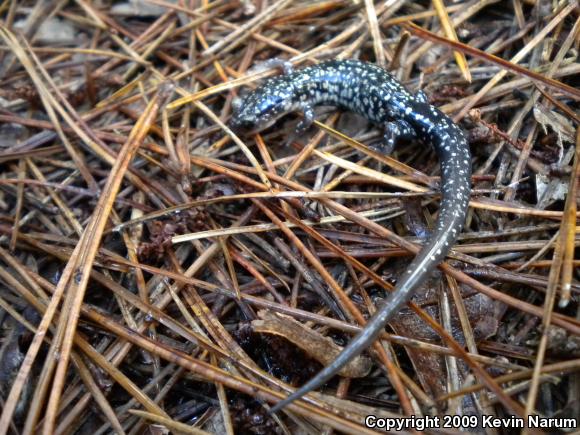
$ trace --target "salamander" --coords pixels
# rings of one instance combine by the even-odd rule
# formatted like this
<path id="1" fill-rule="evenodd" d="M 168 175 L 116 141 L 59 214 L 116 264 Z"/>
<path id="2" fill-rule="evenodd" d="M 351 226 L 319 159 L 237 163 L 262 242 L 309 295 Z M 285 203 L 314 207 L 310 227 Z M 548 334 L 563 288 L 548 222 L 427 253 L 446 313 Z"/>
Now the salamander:
<path id="1" fill-rule="evenodd" d="M 339 356 L 307 383 L 272 408 L 274 412 L 322 385 L 335 375 L 344 365 L 371 345 L 382 331 L 389 320 L 412 297 L 413 293 L 447 255 L 462 229 L 467 212 L 471 185 L 471 159 L 469 147 L 462 129 L 438 109 L 430 105 L 425 95 L 421 92 L 414 94 L 409 91 L 389 73 L 376 65 L 356 60 L 334 60 L 307 67 L 269 79 L 261 86 L 245 95 L 234 109 L 230 125 L 237 130 L 262 130 L 287 113 L 297 111 L 302 112 L 304 116 L 298 127 L 302 131 L 314 121 L 313 107 L 319 105 L 336 106 L 362 115 L 372 123 L 384 129 L 384 145 L 389 149 L 401 138 L 416 139 L 425 144 L 431 144 L 435 149 L 440 162 L 441 180 L 441 201 L 440 210 L 432 233 L 406 271 L 399 279 L 394 290 L 369 320 L 361 332 L 347 345 Z"/>

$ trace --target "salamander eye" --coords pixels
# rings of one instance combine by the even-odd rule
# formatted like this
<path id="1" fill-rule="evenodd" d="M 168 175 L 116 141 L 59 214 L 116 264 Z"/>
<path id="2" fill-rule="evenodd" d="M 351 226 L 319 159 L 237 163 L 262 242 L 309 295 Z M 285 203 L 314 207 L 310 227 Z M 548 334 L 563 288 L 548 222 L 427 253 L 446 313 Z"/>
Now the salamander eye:
<path id="1" fill-rule="evenodd" d="M 270 100 L 265 100 L 267 101 L 263 101 L 258 107 L 258 109 L 259 110 L 255 111 L 261 115 L 264 115 L 270 113 L 273 107 L 274 106 Z"/>
<path id="2" fill-rule="evenodd" d="M 280 104 L 282 100 L 280 97 L 270 96 L 264 99 L 259 103 L 257 113 L 261 116 L 265 116 L 272 115 L 278 112 Z"/>

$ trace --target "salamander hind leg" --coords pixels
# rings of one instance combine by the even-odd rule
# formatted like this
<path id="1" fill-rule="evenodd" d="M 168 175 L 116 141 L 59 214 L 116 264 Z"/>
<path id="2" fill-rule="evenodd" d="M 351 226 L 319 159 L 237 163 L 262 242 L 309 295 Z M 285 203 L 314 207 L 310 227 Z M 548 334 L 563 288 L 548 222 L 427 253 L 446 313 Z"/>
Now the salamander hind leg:
<path id="1" fill-rule="evenodd" d="M 391 154 L 396 144 L 399 140 L 412 140 L 417 138 L 416 132 L 410 124 L 403 120 L 387 122 L 384 127 L 384 133 L 383 140 L 379 143 L 374 145 L 373 148 L 387 155 Z"/>

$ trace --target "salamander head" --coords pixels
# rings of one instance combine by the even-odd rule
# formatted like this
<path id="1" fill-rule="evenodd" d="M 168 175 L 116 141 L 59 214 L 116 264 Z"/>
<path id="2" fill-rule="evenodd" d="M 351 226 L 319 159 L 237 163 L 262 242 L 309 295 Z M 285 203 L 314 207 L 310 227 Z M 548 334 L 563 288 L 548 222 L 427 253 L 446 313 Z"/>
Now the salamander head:
<path id="1" fill-rule="evenodd" d="M 285 89 L 281 86 L 273 86 L 267 84 L 251 92 L 234 102 L 233 113 L 230 123 L 231 128 L 237 131 L 248 132 L 254 132 L 262 130 L 270 126 L 282 116 L 292 109 L 292 95 L 290 89 Z"/>

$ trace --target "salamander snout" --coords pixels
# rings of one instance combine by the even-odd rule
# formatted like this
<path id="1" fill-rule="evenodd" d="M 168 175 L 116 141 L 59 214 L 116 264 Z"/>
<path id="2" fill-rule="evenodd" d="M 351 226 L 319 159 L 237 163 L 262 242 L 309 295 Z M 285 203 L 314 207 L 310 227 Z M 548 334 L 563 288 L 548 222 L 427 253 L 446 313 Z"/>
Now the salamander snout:
<path id="1" fill-rule="evenodd" d="M 253 118 L 245 118 L 239 114 L 236 114 L 235 111 L 229 123 L 230 128 L 237 132 L 246 133 L 252 130 L 256 125 L 256 120 Z"/>
<path id="2" fill-rule="evenodd" d="M 290 98 L 286 98 L 283 92 L 279 92 L 273 93 L 264 87 L 261 87 L 239 99 L 233 105 L 233 113 L 230 122 L 231 128 L 241 132 L 260 131 L 270 126 L 279 118 L 289 111 L 291 107 Z"/>

